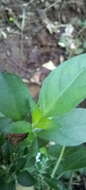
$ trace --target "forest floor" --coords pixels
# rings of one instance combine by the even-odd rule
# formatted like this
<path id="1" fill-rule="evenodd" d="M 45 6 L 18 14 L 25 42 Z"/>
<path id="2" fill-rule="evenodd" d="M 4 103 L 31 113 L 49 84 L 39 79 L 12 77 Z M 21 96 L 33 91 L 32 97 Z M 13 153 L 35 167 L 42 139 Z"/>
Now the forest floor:
<path id="1" fill-rule="evenodd" d="M 43 79 L 47 76 L 50 71 L 54 69 L 57 65 L 61 63 L 68 58 L 86 51 L 86 4 L 85 0 L 79 1 L 81 0 L 20 0 L 10 0 L 4 1 L 6 0 L 1 0 L 0 3 L 0 71 L 6 71 L 10 72 L 17 73 L 29 84 L 33 96 L 36 96 L 39 91 L 40 86 Z"/>

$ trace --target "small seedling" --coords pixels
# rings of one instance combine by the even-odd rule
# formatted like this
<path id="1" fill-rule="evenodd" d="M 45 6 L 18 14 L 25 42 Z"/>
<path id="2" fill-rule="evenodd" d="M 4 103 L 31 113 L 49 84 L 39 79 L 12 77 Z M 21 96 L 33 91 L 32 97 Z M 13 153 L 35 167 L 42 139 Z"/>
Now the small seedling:
<path id="1" fill-rule="evenodd" d="M 53 71 L 49 75 L 44 81 L 40 91 L 38 102 L 36 103 L 32 98 L 27 87 L 18 76 L 13 74 L 7 73 L 0 73 L 0 148 L 1 152 L 0 157 L 0 183 L 2 190 L 9 189 L 15 190 L 16 186 L 16 182 L 24 186 L 30 186 L 34 184 L 37 190 L 46 189 L 51 189 L 49 188 L 57 189 L 59 185 L 59 180 L 63 173 L 72 170 L 86 167 L 86 148 L 82 145 L 86 140 L 86 109 L 81 108 L 77 107 L 86 97 L 86 53 L 78 56 L 74 57 L 69 60 L 64 62 Z"/>

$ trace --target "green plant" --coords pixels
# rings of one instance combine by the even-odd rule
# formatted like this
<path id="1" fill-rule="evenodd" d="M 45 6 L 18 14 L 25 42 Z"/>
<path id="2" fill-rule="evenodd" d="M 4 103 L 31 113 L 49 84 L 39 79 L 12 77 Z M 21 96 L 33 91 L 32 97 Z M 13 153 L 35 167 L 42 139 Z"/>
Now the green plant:
<path id="1" fill-rule="evenodd" d="M 24 186 L 29 186 L 34 185 L 36 190 L 53 189 L 62 189 L 62 184 L 60 180 L 61 176 L 68 171 L 75 170 L 86 167 L 86 148 L 82 143 L 86 142 L 86 109 L 80 108 L 76 106 L 86 98 L 86 54 L 82 54 L 62 63 L 59 67 L 50 73 L 48 77 L 44 81 L 40 92 L 39 97 L 38 103 L 35 103 L 30 94 L 28 89 L 19 77 L 13 74 L 5 73 L 0 73 L 0 183 L 2 190 L 9 189 L 15 190 L 16 186 L 16 182 Z M 64 186 L 63 189 L 67 189 L 67 186 Z M 51 145 L 53 141 L 55 144 Z"/>

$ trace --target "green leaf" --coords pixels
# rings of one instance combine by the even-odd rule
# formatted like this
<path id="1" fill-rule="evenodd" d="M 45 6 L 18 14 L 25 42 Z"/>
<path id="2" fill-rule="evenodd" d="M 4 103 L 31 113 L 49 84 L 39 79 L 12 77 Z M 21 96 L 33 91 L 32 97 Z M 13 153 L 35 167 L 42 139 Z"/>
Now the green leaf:
<path id="1" fill-rule="evenodd" d="M 62 160 L 57 171 L 57 175 L 61 176 L 61 174 L 64 174 L 62 173 L 66 174 L 67 179 L 68 177 L 69 179 L 72 171 L 73 170 L 78 170 L 82 168 L 86 168 L 86 146 L 84 145 L 79 145 L 81 146 L 71 147 L 66 147 L 63 155 Z M 48 154 L 51 161 L 52 161 L 52 159 L 54 164 L 58 159 L 61 152 L 62 147 L 56 144 L 57 145 L 55 145 L 48 147 Z M 65 172 L 67 173 L 64 173 Z"/>
<path id="2" fill-rule="evenodd" d="M 22 133 L 20 134 L 25 133 L 29 133 L 31 130 L 31 124 L 29 122 L 23 121 L 16 121 L 18 122 L 14 122 L 9 125 L 8 126 L 5 130 L 5 133 L 13 133 L 17 134 Z"/>
<path id="3" fill-rule="evenodd" d="M 4 144 L 5 139 L 4 135 L 0 134 L 0 146 Z"/>
<path id="4" fill-rule="evenodd" d="M 5 133 L 3 134 L 7 133 L 7 129 L 8 129 L 12 121 L 10 119 L 6 118 L 0 118 L 0 133 Z"/>
<path id="5" fill-rule="evenodd" d="M 33 177 L 26 171 L 23 172 L 22 172 L 18 175 L 18 179 L 17 179 L 19 184 L 21 184 L 23 186 L 32 186 L 34 183 Z"/>
<path id="6" fill-rule="evenodd" d="M 61 164 L 63 168 L 63 171 L 65 171 L 77 169 L 77 170 L 81 168 L 85 168 L 86 166 L 86 147 L 84 146 L 77 146 L 79 147 L 75 147 L 67 148 L 64 154 L 63 159 Z"/>
<path id="7" fill-rule="evenodd" d="M 51 124 L 50 128 L 46 129 L 47 130 L 42 131 L 39 133 L 40 137 L 42 137 L 44 139 L 55 141 L 57 143 L 61 145 L 69 146 L 73 146 L 78 145 L 82 143 L 86 142 L 86 109 L 82 109 L 78 108 L 73 111 L 64 115 L 63 117 L 58 117 L 52 120 L 51 119 Z"/>
<path id="8" fill-rule="evenodd" d="M 24 157 L 20 157 L 17 162 L 16 164 L 17 172 L 15 173 L 19 172 L 21 172 L 19 171 L 25 167 L 25 164 L 27 160 L 26 156 L 22 156 Z"/>
<path id="9" fill-rule="evenodd" d="M 49 74 L 49 76 L 45 79 L 42 87 L 40 92 L 39 99 L 39 103 L 38 101 L 41 111 L 42 109 L 43 115 L 43 116 L 50 117 L 57 115 L 59 116 L 64 114 L 65 113 L 70 111 L 82 101 L 86 98 L 86 54 L 81 54 L 83 55 L 76 56 L 67 61 L 66 61 L 59 66 L 53 71 Z"/>
<path id="10" fill-rule="evenodd" d="M 34 106 L 34 103 L 28 89 L 25 84 L 24 85 L 22 81 L 17 75 L 6 73 L 0 73 L 0 112 L 6 116 L 14 120 L 20 120 L 25 117 L 28 113 L 30 113 Z"/>
<path id="11" fill-rule="evenodd" d="M 45 177 L 47 183 L 50 185 L 50 188 L 58 190 L 60 190 L 58 186 L 58 184 L 57 179 L 53 179 L 49 177 L 51 176 L 47 177 L 46 175 L 46 179 Z"/>
<path id="12" fill-rule="evenodd" d="M 16 190 L 15 183 L 16 182 L 6 183 L 0 180 L 0 186 L 2 190 Z"/>

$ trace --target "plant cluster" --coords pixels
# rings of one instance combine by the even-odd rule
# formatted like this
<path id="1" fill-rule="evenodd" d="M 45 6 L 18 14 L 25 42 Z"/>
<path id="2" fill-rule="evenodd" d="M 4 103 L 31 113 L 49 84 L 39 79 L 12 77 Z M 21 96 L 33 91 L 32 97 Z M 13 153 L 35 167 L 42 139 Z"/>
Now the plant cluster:
<path id="1" fill-rule="evenodd" d="M 23 186 L 34 186 L 36 190 L 65 189 L 70 188 L 66 186 L 68 185 L 62 183 L 61 178 L 67 172 L 80 169 L 86 167 L 86 146 L 82 144 L 86 142 L 86 109 L 80 108 L 76 106 L 86 98 L 86 53 L 78 56 L 74 57 L 69 60 L 64 62 L 53 71 L 49 75 L 44 81 L 40 91 L 38 102 L 36 103 L 32 98 L 27 87 L 18 76 L 13 74 L 7 73 L 0 73 L 0 186 L 5 190 L 16 190 L 16 184 L 18 183 Z"/>

